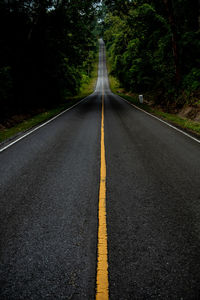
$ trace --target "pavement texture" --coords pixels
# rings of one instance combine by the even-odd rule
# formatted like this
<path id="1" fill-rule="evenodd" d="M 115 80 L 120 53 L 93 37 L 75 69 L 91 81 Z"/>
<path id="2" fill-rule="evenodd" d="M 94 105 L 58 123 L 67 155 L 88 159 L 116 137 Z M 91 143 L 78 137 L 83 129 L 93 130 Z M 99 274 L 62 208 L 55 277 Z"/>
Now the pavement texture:
<path id="1" fill-rule="evenodd" d="M 85 299 L 95 299 L 97 250 L 99 179 L 100 175 L 100 149 L 102 90 L 105 94 L 105 142 L 107 173 L 107 221 L 108 243 L 109 285 L 110 299 L 200 299 L 200 144 L 146 114 L 132 107 L 110 91 L 107 74 L 104 42 L 100 41 L 100 61 L 97 85 L 94 93 L 72 109 L 0 153 L 0 300 Z"/>

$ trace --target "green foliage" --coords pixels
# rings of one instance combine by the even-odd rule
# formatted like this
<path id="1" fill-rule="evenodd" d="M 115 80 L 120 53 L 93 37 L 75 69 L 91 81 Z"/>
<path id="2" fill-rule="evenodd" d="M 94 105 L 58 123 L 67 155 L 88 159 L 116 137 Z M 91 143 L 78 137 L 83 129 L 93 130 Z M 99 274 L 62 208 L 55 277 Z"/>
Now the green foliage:
<path id="1" fill-rule="evenodd" d="M 78 94 L 82 83 L 85 78 L 90 76 L 92 66 L 97 50 L 97 38 L 93 29 L 96 27 L 98 17 L 94 3 L 99 2 L 90 0 L 88 1 L 76 0 L 78 1 L 30 0 L 25 1 L 20 0 L 0 2 L 0 104 L 1 108 L 0 113 L 0 118 L 3 118 L 10 114 L 27 110 L 39 107 L 50 107 L 60 103 L 66 96 Z"/>
<path id="2" fill-rule="evenodd" d="M 200 89 L 200 69 L 196 68 L 193 68 L 190 73 L 185 76 L 183 82 L 183 87 L 187 90 L 192 92 L 198 89 Z"/>
<path id="3" fill-rule="evenodd" d="M 56 108 L 51 109 L 49 110 L 45 110 L 44 112 L 28 117 L 26 117 L 24 121 L 20 122 L 20 120 L 16 120 L 14 116 L 14 120 L 10 119 L 10 126 L 5 126 L 8 127 L 1 130 L 0 131 L 0 142 L 1 142 L 21 132 L 23 132 L 30 129 L 35 126 L 45 121 L 46 121 L 55 116 L 64 110 L 70 107 L 84 98 L 91 94 L 94 90 L 95 84 L 97 80 L 98 70 L 98 54 L 93 62 L 93 67 L 92 67 L 90 76 L 83 77 L 81 86 L 80 91 L 77 96 L 71 97 L 67 97 L 64 102 L 64 103 L 60 105 L 56 105 Z M 23 117 L 22 115 L 22 119 L 24 119 Z"/>
<path id="4" fill-rule="evenodd" d="M 163 96 L 158 98 L 158 102 L 167 100 L 174 101 L 186 89 L 189 94 L 200 88 L 200 62 L 199 58 L 200 48 L 200 33 L 198 20 L 198 16 L 195 12 L 198 8 L 198 1 L 195 1 L 195 5 L 185 0 L 169 0 L 165 1 L 161 0 L 141 1 L 137 0 L 133 1 L 104 1 L 108 4 L 109 11 L 105 20 L 105 28 L 104 37 L 111 62 L 111 73 L 117 77 L 123 87 L 130 91 L 138 93 L 146 93 L 158 91 Z M 168 11 L 166 7 L 166 3 L 173 3 L 172 10 Z M 180 76 L 180 83 L 175 79 Z M 191 14 L 191 9 L 194 14 Z"/>

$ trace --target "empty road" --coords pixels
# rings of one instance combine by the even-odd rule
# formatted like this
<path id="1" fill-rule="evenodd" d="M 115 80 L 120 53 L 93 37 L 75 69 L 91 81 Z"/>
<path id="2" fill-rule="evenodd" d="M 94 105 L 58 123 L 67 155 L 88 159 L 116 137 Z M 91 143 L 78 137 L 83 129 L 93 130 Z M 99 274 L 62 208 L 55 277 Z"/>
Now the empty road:
<path id="1" fill-rule="evenodd" d="M 107 74 L 104 42 L 100 40 L 99 74 L 95 92 L 80 103 L 47 124 L 6 148 L 7 144 L 0 146 L 0 300 L 85 299 L 121 299 L 179 299 L 200 299 L 200 144 L 196 141 L 143 112 L 136 109 L 110 91 Z M 97 279 L 101 251 L 100 247 L 104 247 L 104 279 Z M 98 284 L 103 287 L 106 282 L 109 291 L 98 295 Z"/>

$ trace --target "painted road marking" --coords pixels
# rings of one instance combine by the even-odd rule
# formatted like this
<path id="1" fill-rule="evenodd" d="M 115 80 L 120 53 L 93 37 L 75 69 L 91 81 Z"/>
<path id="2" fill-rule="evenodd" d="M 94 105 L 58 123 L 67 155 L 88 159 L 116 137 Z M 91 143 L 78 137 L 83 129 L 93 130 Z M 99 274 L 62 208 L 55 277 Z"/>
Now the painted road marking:
<path id="1" fill-rule="evenodd" d="M 108 271 L 108 261 L 107 238 L 107 234 L 106 211 L 106 164 L 105 153 L 104 130 L 104 92 L 103 90 L 102 99 L 102 110 L 101 133 L 101 155 L 100 178 L 99 201 L 99 210 L 98 217 L 99 221 L 98 234 L 98 251 L 97 268 L 96 291 L 96 300 L 109 300 L 109 294 Z"/>
<path id="2" fill-rule="evenodd" d="M 118 95 L 113 94 L 116 96 L 117 96 L 124 101 L 138 110 L 139 110 L 152 117 L 153 118 L 154 118 L 159 121 L 172 128 L 186 136 L 200 144 L 200 140 L 199 140 L 196 138 L 187 133 L 176 127 L 159 118 L 160 117 L 157 117 L 138 107 L 132 103 L 131 103 L 122 97 Z"/>
<path id="3" fill-rule="evenodd" d="M 29 131 L 17 139 L 7 145 L 2 148 L 0 148 L 0 153 L 4 151 L 8 148 L 15 144 L 16 143 L 23 139 L 37 130 L 41 128 L 54 120 L 62 115 L 68 111 L 72 109 L 78 105 L 89 97 L 93 95 L 95 92 L 90 95 L 86 97 L 72 106 L 60 113 L 54 117 L 45 122 L 33 129 Z"/>

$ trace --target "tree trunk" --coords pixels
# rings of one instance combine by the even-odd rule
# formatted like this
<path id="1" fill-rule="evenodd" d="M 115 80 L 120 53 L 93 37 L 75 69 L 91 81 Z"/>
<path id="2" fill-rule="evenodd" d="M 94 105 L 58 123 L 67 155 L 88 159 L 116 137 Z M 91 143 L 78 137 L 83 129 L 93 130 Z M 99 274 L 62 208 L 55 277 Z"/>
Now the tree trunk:
<path id="1" fill-rule="evenodd" d="M 175 70 L 175 76 L 176 86 L 178 87 L 180 83 L 181 77 L 180 65 L 179 56 L 178 45 L 177 40 L 177 33 L 175 21 L 174 15 L 173 11 L 172 0 L 163 0 L 166 7 L 167 12 L 168 16 L 169 24 L 171 29 L 172 35 L 172 47 L 174 60 Z"/>

